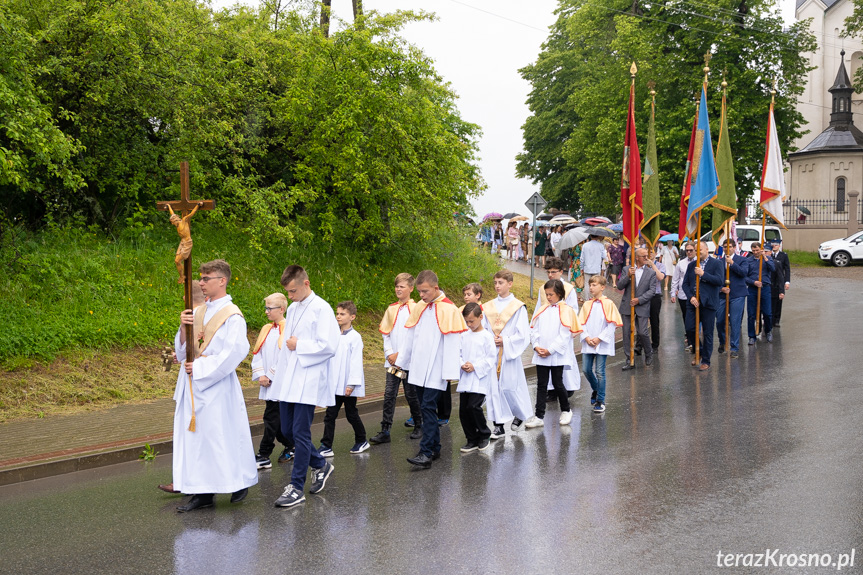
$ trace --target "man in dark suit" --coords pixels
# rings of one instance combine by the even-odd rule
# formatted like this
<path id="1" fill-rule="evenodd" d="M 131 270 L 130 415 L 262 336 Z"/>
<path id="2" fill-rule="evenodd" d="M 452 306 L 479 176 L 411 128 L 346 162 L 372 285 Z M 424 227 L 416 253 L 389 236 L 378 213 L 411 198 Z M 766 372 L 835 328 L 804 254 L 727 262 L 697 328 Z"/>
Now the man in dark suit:
<path id="1" fill-rule="evenodd" d="M 763 328 L 767 341 L 772 343 L 773 339 L 772 328 L 772 299 L 771 295 L 772 277 L 774 270 L 774 262 L 770 251 L 765 251 L 759 243 L 753 241 L 748 259 L 749 270 L 746 281 L 749 291 L 747 305 L 749 345 L 756 345 L 756 322 L 763 322 Z M 760 306 L 761 318 L 757 317 L 759 306 L 759 286 L 760 288 Z M 763 253 L 763 263 L 759 262 Z"/>
<path id="2" fill-rule="evenodd" d="M 724 264 L 728 272 L 728 281 L 720 290 L 720 307 L 717 314 L 717 331 L 719 338 L 719 353 L 723 353 L 726 348 L 730 348 L 731 357 L 736 359 L 739 355 L 739 349 L 742 326 L 742 319 L 748 292 L 746 277 L 748 273 L 748 262 L 746 257 L 734 253 L 735 244 L 734 240 L 729 240 L 729 252 L 724 258 Z M 727 338 L 725 328 L 726 306 L 728 309 L 729 333 Z"/>
<path id="3" fill-rule="evenodd" d="M 720 304 L 719 291 L 724 284 L 724 267 L 718 259 L 708 257 L 708 243 L 700 243 L 699 257 L 700 267 L 691 265 L 687 269 L 683 283 L 683 290 L 692 306 L 687 317 L 686 327 L 690 341 L 695 341 L 695 308 L 699 308 L 700 322 L 702 334 L 700 351 L 701 359 L 699 370 L 704 371 L 709 370 L 713 343 L 713 333 L 715 326 L 717 310 Z M 700 277 L 698 292 L 698 297 L 696 297 L 696 276 Z M 697 365 L 694 358 L 691 365 Z"/>
<path id="4" fill-rule="evenodd" d="M 772 319 L 773 327 L 779 327 L 783 301 L 785 296 L 785 292 L 790 288 L 790 261 L 788 256 L 785 252 L 781 250 L 781 241 L 774 241 L 772 244 L 772 252 L 775 269 L 773 276 L 772 290 L 771 294 L 772 302 Z"/>
<path id="5" fill-rule="evenodd" d="M 622 369 L 626 370 L 633 369 L 635 365 L 630 365 L 630 359 L 632 351 L 630 344 L 631 334 L 631 320 L 632 306 L 635 306 L 636 335 L 644 351 L 645 366 L 650 366 L 652 362 L 652 350 L 649 331 L 650 303 L 656 292 L 657 284 L 657 278 L 655 273 L 648 264 L 648 251 L 644 248 L 636 248 L 635 253 L 635 265 L 624 271 L 618 280 L 617 287 L 624 290 L 619 308 L 623 321 L 623 336 L 624 352 L 627 359 Z M 632 286 L 635 285 L 634 296 Z"/>

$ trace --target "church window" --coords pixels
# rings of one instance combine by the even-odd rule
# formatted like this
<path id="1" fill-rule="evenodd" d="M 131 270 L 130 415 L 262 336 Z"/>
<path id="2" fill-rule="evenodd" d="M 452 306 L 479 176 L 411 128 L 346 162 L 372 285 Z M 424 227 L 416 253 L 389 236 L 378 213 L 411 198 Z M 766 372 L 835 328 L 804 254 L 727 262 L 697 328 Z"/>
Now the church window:
<path id="1" fill-rule="evenodd" d="M 836 180 L 836 212 L 846 212 L 846 198 L 845 193 L 846 179 L 843 177 L 841 177 Z"/>

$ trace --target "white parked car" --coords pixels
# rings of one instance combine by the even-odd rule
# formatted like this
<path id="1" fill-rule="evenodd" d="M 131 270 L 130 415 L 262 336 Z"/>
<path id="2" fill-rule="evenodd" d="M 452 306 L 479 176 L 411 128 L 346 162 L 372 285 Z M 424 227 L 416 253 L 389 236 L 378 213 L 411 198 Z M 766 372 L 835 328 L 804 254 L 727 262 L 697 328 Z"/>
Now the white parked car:
<path id="1" fill-rule="evenodd" d="M 782 241 L 781 229 L 777 226 L 765 226 L 765 238 L 761 238 L 761 225 L 738 224 L 736 227 L 737 242 L 741 251 L 750 251 L 752 242 L 758 242 L 763 246 L 765 241 L 770 242 Z M 709 232 L 702 236 L 701 241 L 708 243 L 708 250 L 711 254 L 715 252 L 716 246 L 712 240 L 712 234 Z M 720 246 L 724 241 L 724 233 L 720 235 Z"/>
<path id="2" fill-rule="evenodd" d="M 824 242 L 819 246 L 818 251 L 820 259 L 831 262 L 834 266 L 841 267 L 848 266 L 852 260 L 863 260 L 863 230 L 848 237 L 841 239 L 837 239 Z"/>

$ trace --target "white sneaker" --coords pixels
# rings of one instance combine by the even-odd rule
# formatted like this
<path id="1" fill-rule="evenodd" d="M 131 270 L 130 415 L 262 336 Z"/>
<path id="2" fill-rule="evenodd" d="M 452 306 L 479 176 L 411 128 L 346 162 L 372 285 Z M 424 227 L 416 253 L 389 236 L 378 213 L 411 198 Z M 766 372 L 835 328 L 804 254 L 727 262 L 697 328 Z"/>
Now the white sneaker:
<path id="1" fill-rule="evenodd" d="M 561 425 L 569 425 L 571 421 L 572 417 L 572 411 L 565 411 L 560 414 L 559 423 Z"/>
<path id="2" fill-rule="evenodd" d="M 544 426 L 544 420 L 539 418 L 536 416 L 532 416 L 525 422 L 525 426 L 530 429 Z"/>

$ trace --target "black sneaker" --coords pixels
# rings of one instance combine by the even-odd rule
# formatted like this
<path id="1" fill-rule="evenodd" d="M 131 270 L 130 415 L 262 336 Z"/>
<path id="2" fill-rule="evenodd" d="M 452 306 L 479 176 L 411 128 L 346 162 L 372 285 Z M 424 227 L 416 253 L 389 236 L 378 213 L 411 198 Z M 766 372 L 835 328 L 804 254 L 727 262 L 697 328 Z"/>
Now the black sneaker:
<path id="1" fill-rule="evenodd" d="M 269 457 L 267 457 L 257 454 L 256 459 L 257 469 L 269 469 L 272 467 L 272 463 Z"/>
<path id="2" fill-rule="evenodd" d="M 495 440 L 505 437 L 505 431 L 503 425 L 495 425 L 490 436 L 490 439 Z"/>
<path id="3" fill-rule="evenodd" d="M 327 461 L 324 466 L 318 469 L 313 469 L 313 481 L 310 489 L 310 493 L 315 494 L 321 492 L 324 488 L 327 480 L 334 470 L 334 466 Z"/>
<path id="4" fill-rule="evenodd" d="M 382 430 L 377 434 L 369 439 L 369 443 L 377 445 L 378 444 L 382 444 L 391 442 L 390 432 L 387 430 Z"/>
<path id="5" fill-rule="evenodd" d="M 593 391 L 590 400 L 590 404 L 593 406 L 596 402 L 597 395 L 597 391 Z"/>
<path id="6" fill-rule="evenodd" d="M 286 463 L 290 461 L 294 458 L 294 450 L 286 447 L 279 456 L 278 461 L 280 463 Z"/>
<path id="7" fill-rule="evenodd" d="M 460 452 L 463 453 L 469 453 L 478 450 L 478 445 L 470 442 L 469 442 L 460 448 Z"/>
<path id="8" fill-rule="evenodd" d="M 410 428 L 410 427 L 414 427 L 414 419 L 415 418 L 411 417 L 404 422 L 404 426 Z"/>
<path id="9" fill-rule="evenodd" d="M 593 408 L 594 413 L 601 413 L 605 411 L 605 406 L 603 402 L 597 401 Z"/>
<path id="10" fill-rule="evenodd" d="M 414 428 L 414 430 L 410 433 L 409 438 L 412 439 L 418 439 L 422 438 L 422 431 L 421 427 L 418 426 Z"/>
<path id="11" fill-rule="evenodd" d="M 478 450 L 483 451 L 489 447 L 490 443 L 489 439 L 482 438 L 477 446 Z"/>
<path id="12" fill-rule="evenodd" d="M 290 483 L 285 489 L 283 493 L 275 502 L 275 507 L 290 507 L 304 502 L 305 498 L 303 493 Z"/>
<path id="13" fill-rule="evenodd" d="M 725 353 L 726 350 L 724 345 L 720 345 L 718 348 L 718 353 L 721 354 Z"/>

